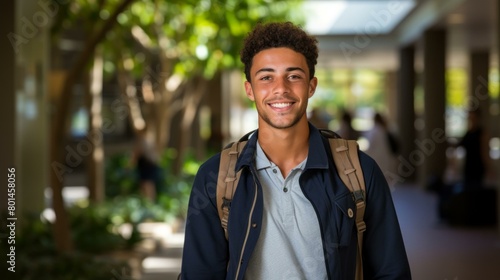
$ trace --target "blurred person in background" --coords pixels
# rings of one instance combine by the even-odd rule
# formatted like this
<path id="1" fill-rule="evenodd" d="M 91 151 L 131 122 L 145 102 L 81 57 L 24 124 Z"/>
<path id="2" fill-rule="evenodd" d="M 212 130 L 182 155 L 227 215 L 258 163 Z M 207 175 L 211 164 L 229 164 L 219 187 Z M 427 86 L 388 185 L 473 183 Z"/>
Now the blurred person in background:
<path id="1" fill-rule="evenodd" d="M 346 110 L 344 110 L 341 118 L 339 130 L 336 132 L 343 138 L 349 140 L 358 140 L 360 133 L 352 127 L 352 116 L 350 112 Z"/>
<path id="2" fill-rule="evenodd" d="M 139 182 L 139 191 L 142 196 L 153 202 L 156 202 L 157 191 L 161 174 L 161 169 L 159 164 L 160 158 L 155 148 L 150 134 L 148 133 L 146 128 L 138 131 L 133 154 L 132 161 L 135 165 L 136 170 Z"/>
<path id="3" fill-rule="evenodd" d="M 481 112 L 477 109 L 468 112 L 468 129 L 462 138 L 457 144 L 465 149 L 465 158 L 463 166 L 463 182 L 466 189 L 480 188 L 484 187 L 486 177 L 492 177 L 491 161 L 489 155 L 489 136 L 487 131 L 480 125 L 481 116 Z"/>
<path id="4" fill-rule="evenodd" d="M 496 213 L 497 205 L 496 196 L 497 198 L 496 189 L 488 185 L 495 181 L 495 176 L 491 167 L 492 163 L 489 154 L 489 133 L 481 125 L 481 112 L 476 109 L 468 112 L 468 127 L 466 132 L 462 138 L 455 144 L 450 146 L 461 147 L 465 150 L 465 156 L 461 170 L 462 178 L 457 183 L 447 184 L 438 183 L 434 189 L 438 192 L 439 198 L 438 209 L 439 217 L 444 221 L 452 225 L 479 226 L 489 226 L 497 224 L 497 217 Z"/>
<path id="5" fill-rule="evenodd" d="M 397 162 L 396 162 L 399 151 L 399 147 L 397 139 L 389 129 L 386 121 L 380 112 L 376 112 L 373 117 L 373 127 L 367 132 L 366 136 L 369 143 L 369 147 L 365 152 L 375 160 L 382 170 L 389 183 L 391 183 L 389 173 L 394 173 L 396 169 Z"/>
<path id="6" fill-rule="evenodd" d="M 310 112 L 310 116 L 308 117 L 309 121 L 310 122 L 315 126 L 320 129 L 328 129 L 328 121 L 323 117 L 322 113 L 319 108 L 315 108 Z"/>

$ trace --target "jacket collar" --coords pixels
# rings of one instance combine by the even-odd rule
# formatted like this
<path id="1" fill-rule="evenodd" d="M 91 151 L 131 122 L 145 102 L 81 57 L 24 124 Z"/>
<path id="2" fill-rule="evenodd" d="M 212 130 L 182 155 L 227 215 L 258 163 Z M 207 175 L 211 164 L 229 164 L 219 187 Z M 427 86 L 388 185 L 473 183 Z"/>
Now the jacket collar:
<path id="1" fill-rule="evenodd" d="M 309 145 L 308 158 L 306 163 L 305 170 L 310 169 L 328 169 L 328 156 L 327 152 L 325 148 L 325 138 L 321 134 L 318 129 L 309 122 Z M 258 130 L 255 131 L 250 137 L 240 156 L 236 165 L 236 170 L 239 170 L 244 167 L 250 167 L 254 165 L 254 161 L 256 156 L 256 151 L 258 135 Z"/>

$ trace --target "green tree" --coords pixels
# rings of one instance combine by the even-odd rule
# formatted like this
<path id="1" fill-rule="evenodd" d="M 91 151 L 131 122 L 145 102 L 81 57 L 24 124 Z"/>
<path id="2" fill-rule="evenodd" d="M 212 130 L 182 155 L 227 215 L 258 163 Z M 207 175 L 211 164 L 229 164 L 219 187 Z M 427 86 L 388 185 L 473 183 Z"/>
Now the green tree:
<path id="1" fill-rule="evenodd" d="M 125 13 L 118 18 L 121 28 L 115 30 L 107 48 L 110 60 L 114 61 L 115 69 L 119 79 L 122 93 L 129 106 L 131 122 L 136 130 L 140 130 L 146 123 L 153 134 L 158 151 L 164 149 L 172 132 L 172 119 L 177 114 L 181 115 L 179 144 L 177 162 L 173 169 L 178 171 L 191 137 L 192 127 L 204 95 L 210 91 L 210 81 L 222 70 L 239 66 L 239 51 L 244 37 L 257 22 L 272 20 L 290 20 L 297 17 L 291 14 L 301 2 L 297 1 L 234 0 L 216 1 L 175 1 L 137 2 Z M 136 86 L 137 82 L 141 85 L 139 91 Z M 143 100 L 142 107 L 137 100 Z"/>
<path id="2" fill-rule="evenodd" d="M 61 165 L 65 158 L 64 149 L 67 132 L 67 121 L 75 83 L 82 79 L 90 83 L 98 83 L 100 67 L 108 72 L 107 76 L 116 76 L 129 107 L 129 115 L 136 130 L 146 126 L 154 131 L 158 149 L 163 149 L 168 140 L 173 116 L 178 112 L 182 113 L 181 132 L 180 160 L 189 140 L 191 128 L 203 96 L 207 93 L 207 84 L 222 69 L 238 66 L 238 52 L 244 36 L 258 22 L 282 20 L 299 21 L 298 1 L 246 0 L 173 0 L 167 1 L 153 0 L 145 1 L 123 0 L 77 0 L 61 6 L 53 26 L 53 41 L 55 46 L 62 35 L 83 28 L 85 36 L 82 50 L 63 78 L 62 87 L 53 101 L 55 109 L 51 135 L 51 184 L 53 192 L 53 206 L 57 217 L 54 232 L 58 250 L 62 252 L 72 250 L 68 218 L 62 199 L 62 177 L 66 170 Z M 90 173 L 89 186 L 95 186 L 89 191 L 94 199 L 102 198 L 103 189 L 98 189 L 96 171 L 103 168 L 96 155 L 88 158 L 95 171 Z M 88 88 L 88 108 L 99 108 L 100 89 Z M 89 134 L 102 131 L 97 120 L 90 129 Z M 100 137 L 92 137 L 94 147 L 103 146 Z M 98 120 L 100 111 L 96 110 L 91 117 Z M 140 105 L 137 82 L 144 102 Z"/>
<path id="3" fill-rule="evenodd" d="M 50 175 L 50 182 L 52 190 L 52 198 L 53 208 L 56 215 L 56 220 L 54 224 L 54 236 L 57 248 L 60 252 L 64 252 L 73 250 L 73 246 L 71 238 L 68 217 L 64 204 L 62 195 L 63 181 L 62 177 L 67 167 L 61 164 L 65 161 L 64 148 L 66 143 L 68 112 L 73 94 L 73 88 L 75 84 L 85 73 L 94 57 L 94 51 L 101 42 L 106 39 L 106 35 L 115 27 L 117 18 L 134 0 L 123 0 L 121 1 L 109 1 L 110 16 L 105 20 L 94 25 L 89 29 L 88 37 L 85 41 L 82 51 L 64 77 L 60 91 L 54 95 L 57 97 L 52 101 L 55 106 L 52 121 L 50 162 L 53 169 Z M 106 5 L 105 0 L 97 2 L 93 1 L 86 2 L 82 1 L 76 1 L 64 5 L 60 5 L 55 0 L 54 3 L 58 8 L 58 13 L 53 26 L 53 44 L 56 45 L 60 35 L 65 31 L 68 21 L 75 23 L 79 23 L 97 13 Z"/>

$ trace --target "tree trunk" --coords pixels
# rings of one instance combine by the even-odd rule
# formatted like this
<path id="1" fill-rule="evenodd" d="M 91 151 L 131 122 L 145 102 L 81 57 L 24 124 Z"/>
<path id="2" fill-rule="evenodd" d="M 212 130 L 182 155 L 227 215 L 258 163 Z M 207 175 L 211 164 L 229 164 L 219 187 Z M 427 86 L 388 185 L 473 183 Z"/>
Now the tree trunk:
<path id="1" fill-rule="evenodd" d="M 104 150 L 103 146 L 102 119 L 102 96 L 103 74 L 103 59 L 101 50 L 98 48 L 95 53 L 94 63 L 90 75 L 90 81 L 87 93 L 89 120 L 89 128 L 87 137 L 90 142 L 92 149 L 88 158 L 87 156 L 88 168 L 87 166 L 88 178 L 89 200 L 92 202 L 99 202 L 103 201 L 105 197 L 104 174 Z"/>
<path id="2" fill-rule="evenodd" d="M 137 96 L 137 91 L 134 80 L 131 74 L 127 70 L 123 68 L 123 65 L 119 65 L 117 68 L 117 75 L 119 87 L 121 93 L 127 105 L 128 111 L 128 116 L 132 125 L 134 131 L 137 135 L 137 132 L 145 128 L 146 124 L 145 120 L 143 116 L 139 99 Z"/>
<path id="3" fill-rule="evenodd" d="M 57 250 L 62 253 L 74 250 L 71 238 L 68 217 L 64 204 L 62 193 L 63 185 L 63 175 L 73 170 L 62 163 L 65 163 L 64 147 L 66 143 L 66 122 L 68 119 L 68 112 L 73 94 L 73 86 L 82 74 L 87 66 L 92 56 L 97 45 L 104 40 L 109 31 L 115 26 L 118 15 L 124 11 L 134 0 L 123 0 L 92 38 L 86 42 L 84 49 L 73 66 L 70 70 L 64 81 L 60 96 L 57 101 L 56 108 L 51 135 L 51 157 L 50 161 L 54 172 L 51 172 L 51 182 L 53 202 L 53 206 L 56 217 L 54 225 L 54 234 Z"/>
<path id="4" fill-rule="evenodd" d="M 190 146 L 192 135 L 193 124 L 196 118 L 198 112 L 199 106 L 203 96 L 206 91 L 207 80 L 202 77 L 194 77 L 189 83 L 184 93 L 183 112 L 181 126 L 181 132 L 179 136 L 180 140 L 178 150 L 178 155 L 175 160 L 173 168 L 174 172 L 180 173 L 182 166 L 183 161 L 184 163 L 187 147 Z"/>

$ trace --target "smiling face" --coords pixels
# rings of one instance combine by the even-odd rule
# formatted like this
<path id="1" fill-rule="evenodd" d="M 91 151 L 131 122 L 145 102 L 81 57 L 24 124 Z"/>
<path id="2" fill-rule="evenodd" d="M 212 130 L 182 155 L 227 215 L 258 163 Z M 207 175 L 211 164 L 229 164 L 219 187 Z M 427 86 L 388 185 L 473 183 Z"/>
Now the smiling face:
<path id="1" fill-rule="evenodd" d="M 255 101 L 259 117 L 259 127 L 268 126 L 278 129 L 283 129 L 292 127 L 302 121 L 307 122 L 306 110 L 309 98 L 313 96 L 317 83 L 316 77 L 309 79 L 309 71 L 305 57 L 301 54 L 288 48 L 270 48 L 262 51 L 256 54 L 253 59 L 250 71 L 251 77 L 251 82 L 245 81 L 245 87 L 246 93 L 250 100 Z"/>

